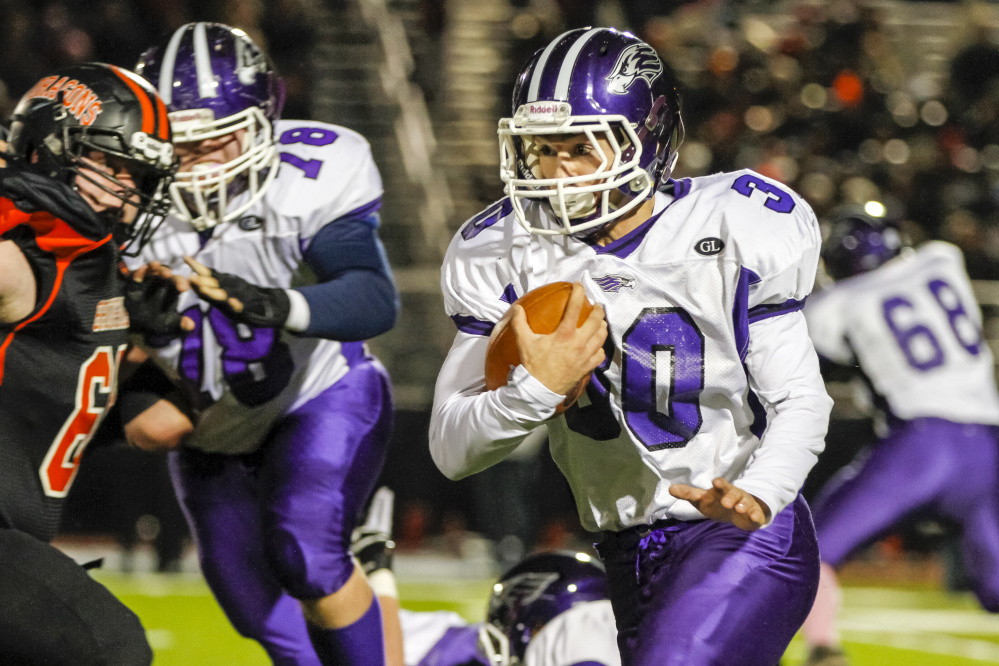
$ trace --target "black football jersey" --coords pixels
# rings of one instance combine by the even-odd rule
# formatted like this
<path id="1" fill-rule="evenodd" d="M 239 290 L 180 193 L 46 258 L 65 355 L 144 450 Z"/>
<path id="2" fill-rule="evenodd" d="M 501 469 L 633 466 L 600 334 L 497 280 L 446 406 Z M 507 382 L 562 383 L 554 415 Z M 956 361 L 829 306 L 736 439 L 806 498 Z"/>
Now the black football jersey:
<path id="1" fill-rule="evenodd" d="M 32 174 L 0 170 L 0 239 L 14 241 L 26 256 L 35 276 L 37 287 L 36 307 L 26 318 L 11 324 L 0 324 L 0 526 L 14 527 L 49 542 L 58 530 L 62 504 L 76 475 L 82 453 L 115 397 L 118 368 L 126 347 L 128 320 L 123 297 L 124 278 L 119 268 L 120 254 L 109 227 L 69 186 Z"/>

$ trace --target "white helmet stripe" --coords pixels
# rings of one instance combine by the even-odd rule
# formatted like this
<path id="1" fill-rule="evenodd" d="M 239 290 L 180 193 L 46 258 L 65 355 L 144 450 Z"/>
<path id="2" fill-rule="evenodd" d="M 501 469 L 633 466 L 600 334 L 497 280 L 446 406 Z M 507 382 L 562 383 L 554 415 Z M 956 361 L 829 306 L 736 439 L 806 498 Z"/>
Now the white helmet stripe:
<path id="1" fill-rule="evenodd" d="M 550 43 L 544 51 L 538 61 L 535 67 L 529 88 L 527 97 L 525 101 L 537 101 L 541 77 L 553 50 L 565 35 L 569 34 L 571 30 L 565 32 Z"/>
<path id="2" fill-rule="evenodd" d="M 604 29 L 602 28 L 593 28 L 579 37 L 576 42 L 572 45 L 563 61 L 556 84 L 554 95 L 554 100 L 568 101 L 568 93 L 572 71 L 578 58 L 580 52 L 593 35 Z"/>
<path id="3" fill-rule="evenodd" d="M 159 75 L 159 93 L 166 105 L 172 104 L 172 85 L 174 78 L 174 69 L 179 45 L 182 38 L 188 27 L 184 26 L 175 31 L 170 40 L 164 53 Z"/>
<path id="4" fill-rule="evenodd" d="M 215 80 L 212 68 L 207 39 L 206 24 L 202 22 L 197 22 L 194 27 L 193 38 L 195 68 L 197 75 L 199 98 L 218 97 L 217 88 L 218 84 Z"/>

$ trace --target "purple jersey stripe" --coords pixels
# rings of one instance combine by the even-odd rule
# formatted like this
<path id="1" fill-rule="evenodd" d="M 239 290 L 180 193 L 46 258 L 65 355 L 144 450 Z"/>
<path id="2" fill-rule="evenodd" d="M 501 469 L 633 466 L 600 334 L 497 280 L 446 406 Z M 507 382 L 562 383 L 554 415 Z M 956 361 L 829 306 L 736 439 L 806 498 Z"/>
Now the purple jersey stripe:
<path id="1" fill-rule="evenodd" d="M 806 298 L 799 300 L 791 299 L 779 304 L 768 304 L 758 306 L 749 310 L 749 324 L 754 323 L 776 316 L 800 310 L 804 307 Z"/>
<path id="2" fill-rule="evenodd" d="M 378 211 L 381 207 L 382 201 L 381 196 L 341 216 L 337 219 L 356 218 L 363 219 Z"/>
<path id="3" fill-rule="evenodd" d="M 690 179 L 683 179 L 679 180 L 670 180 L 669 182 L 673 187 L 674 200 L 677 200 L 685 196 L 690 192 L 692 183 Z"/>
<path id="4" fill-rule="evenodd" d="M 747 401 L 754 416 L 754 420 L 750 426 L 751 433 L 761 440 L 767 426 L 767 414 L 766 410 L 755 391 L 750 386 L 748 389 L 748 397 Z M 749 374 L 744 363 L 743 367 L 746 371 L 748 379 Z"/>
<path id="5" fill-rule="evenodd" d="M 517 294 L 512 284 L 508 284 L 500 298 L 501 301 L 511 304 L 513 304 L 518 298 Z"/>
<path id="6" fill-rule="evenodd" d="M 450 316 L 458 329 L 463 332 L 474 335 L 489 336 L 494 328 L 495 323 L 477 319 L 471 316 L 455 315 Z"/>
<path id="7" fill-rule="evenodd" d="M 741 268 L 733 308 L 733 324 L 736 344 L 740 359 L 744 361 L 748 349 L 749 337 L 748 323 L 749 325 L 748 293 L 753 274 L 749 269 Z"/>
<path id="8" fill-rule="evenodd" d="M 638 248 L 654 224 L 662 215 L 668 207 L 668 206 L 658 213 L 654 215 L 641 225 L 624 236 L 612 242 L 605 246 L 593 246 L 597 254 L 611 254 L 620 258 L 626 258 Z"/>

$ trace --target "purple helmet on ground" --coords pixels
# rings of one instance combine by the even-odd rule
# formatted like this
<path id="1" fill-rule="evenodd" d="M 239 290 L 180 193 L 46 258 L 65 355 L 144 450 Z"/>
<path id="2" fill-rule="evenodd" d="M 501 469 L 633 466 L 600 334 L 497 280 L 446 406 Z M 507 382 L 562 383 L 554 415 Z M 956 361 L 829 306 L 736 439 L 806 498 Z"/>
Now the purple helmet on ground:
<path id="1" fill-rule="evenodd" d="M 520 75 L 513 94 L 513 117 L 500 120 L 501 175 L 518 221 L 531 232 L 545 234 L 574 234 L 600 227 L 619 219 L 648 199 L 671 174 L 683 135 L 678 92 L 672 74 L 652 47 L 630 34 L 607 28 L 584 28 L 565 32 L 529 60 Z M 535 136 L 585 135 L 602 162 L 594 174 L 545 179 L 540 172 L 540 149 Z M 561 227 L 556 229 L 538 228 L 529 223 L 524 212 L 524 199 L 549 202 Z M 609 153 L 599 146 L 599 139 L 609 146 Z"/>
<path id="2" fill-rule="evenodd" d="M 851 207 L 835 212 L 829 224 L 829 233 L 823 245 L 822 256 L 826 272 L 835 280 L 840 280 L 875 269 L 899 254 L 904 246 L 898 231 L 883 220 L 868 214 L 861 209 Z"/>
<path id="3" fill-rule="evenodd" d="M 486 622 L 480 627 L 479 646 L 492 665 L 505 666 L 520 664 L 532 637 L 551 620 L 579 603 L 603 600 L 609 598 L 604 568 L 589 555 L 579 552 L 547 552 L 528 556 L 504 574 L 494 586 L 489 602 Z"/>
<path id="4" fill-rule="evenodd" d="M 188 23 L 176 30 L 168 40 L 147 50 L 140 58 L 135 70 L 156 87 L 167 105 L 175 144 L 198 142 L 240 132 L 240 155 L 225 163 L 197 163 L 187 169 L 183 163 L 170 192 L 177 214 L 200 230 L 237 218 L 263 195 L 277 173 L 279 159 L 273 135 L 273 123 L 279 118 L 284 100 L 284 84 L 265 55 L 242 30 L 216 23 Z M 249 194 L 232 207 L 228 204 L 246 190 Z"/>

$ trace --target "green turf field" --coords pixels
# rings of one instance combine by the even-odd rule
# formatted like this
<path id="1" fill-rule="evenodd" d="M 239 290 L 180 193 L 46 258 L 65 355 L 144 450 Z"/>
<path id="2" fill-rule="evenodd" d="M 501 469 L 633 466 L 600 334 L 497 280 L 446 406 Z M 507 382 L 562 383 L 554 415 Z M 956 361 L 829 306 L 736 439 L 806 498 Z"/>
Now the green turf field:
<path id="1" fill-rule="evenodd" d="M 847 650 L 855 666 L 971 666 L 999 663 L 999 619 L 982 611 L 970 595 L 949 595 L 934 591 L 869 588 L 846 588 L 841 622 Z M 155 666 L 263 666 L 270 662 L 256 644 L 236 635 L 200 578 L 188 575 L 125 575 L 102 572 L 97 577 L 141 616 L 156 654 Z M 404 607 L 414 610 L 451 609 L 474 621 L 482 618 L 491 580 L 430 583 L 400 582 L 399 588 Z M 804 658 L 804 645 L 796 638 L 783 661 L 786 666 L 798 666 Z"/>

